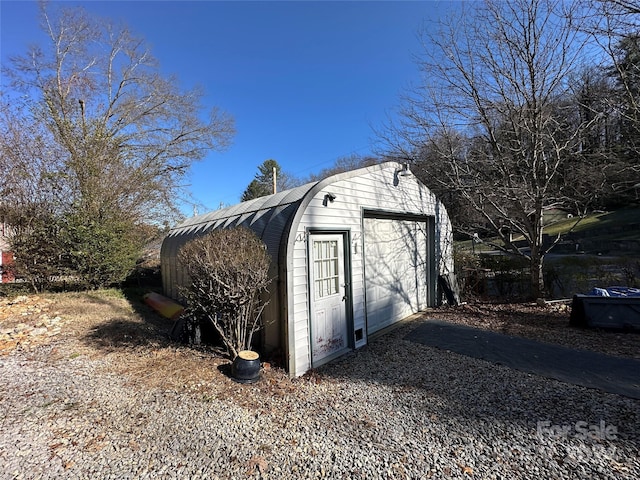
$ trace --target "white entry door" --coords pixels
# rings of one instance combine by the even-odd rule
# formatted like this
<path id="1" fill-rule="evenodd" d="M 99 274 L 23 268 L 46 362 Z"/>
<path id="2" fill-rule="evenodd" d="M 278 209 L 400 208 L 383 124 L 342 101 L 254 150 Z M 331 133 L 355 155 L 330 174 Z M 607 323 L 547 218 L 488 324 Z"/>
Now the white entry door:
<path id="1" fill-rule="evenodd" d="M 346 308 L 347 303 L 345 287 L 344 252 L 343 236 L 338 234 L 311 234 L 309 247 L 311 263 L 310 268 L 311 311 L 312 365 L 316 366 L 343 352 L 349 348 L 349 341 Z"/>

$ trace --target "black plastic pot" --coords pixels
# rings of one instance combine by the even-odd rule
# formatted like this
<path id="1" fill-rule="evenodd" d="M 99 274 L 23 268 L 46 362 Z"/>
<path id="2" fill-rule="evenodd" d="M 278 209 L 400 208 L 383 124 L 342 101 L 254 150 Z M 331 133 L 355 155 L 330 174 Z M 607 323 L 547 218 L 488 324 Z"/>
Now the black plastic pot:
<path id="1" fill-rule="evenodd" d="M 233 380 L 240 383 L 253 383 L 260 379 L 260 371 L 261 363 L 258 353 L 250 350 L 244 350 L 239 352 L 237 356 L 234 360 L 231 367 L 231 375 Z"/>

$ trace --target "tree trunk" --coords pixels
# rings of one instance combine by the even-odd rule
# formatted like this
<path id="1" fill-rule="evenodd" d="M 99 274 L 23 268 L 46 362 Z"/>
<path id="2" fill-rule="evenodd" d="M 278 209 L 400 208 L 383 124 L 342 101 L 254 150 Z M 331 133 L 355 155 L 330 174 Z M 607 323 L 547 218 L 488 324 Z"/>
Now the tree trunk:
<path id="1" fill-rule="evenodd" d="M 532 300 L 536 300 L 544 297 L 543 259 L 543 213 L 542 202 L 537 202 L 533 218 L 534 226 L 533 224 L 534 235 L 532 236 L 530 262 L 530 270 L 531 292 Z"/>
<path id="2" fill-rule="evenodd" d="M 536 300 L 544 297 L 544 288 L 543 265 L 543 258 L 540 254 L 539 249 L 534 256 L 533 249 L 532 250 L 530 269 L 531 292 L 532 300 Z"/>

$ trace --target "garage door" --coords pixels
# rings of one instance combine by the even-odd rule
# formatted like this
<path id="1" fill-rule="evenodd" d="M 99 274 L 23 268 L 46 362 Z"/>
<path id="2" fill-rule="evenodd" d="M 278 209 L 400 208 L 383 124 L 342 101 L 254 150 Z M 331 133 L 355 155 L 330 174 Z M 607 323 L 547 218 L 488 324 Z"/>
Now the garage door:
<path id="1" fill-rule="evenodd" d="M 426 308 L 428 300 L 428 258 L 427 225 L 426 221 L 386 218 L 364 218 L 365 292 L 366 296 L 367 333 L 371 334 L 420 310 Z"/>

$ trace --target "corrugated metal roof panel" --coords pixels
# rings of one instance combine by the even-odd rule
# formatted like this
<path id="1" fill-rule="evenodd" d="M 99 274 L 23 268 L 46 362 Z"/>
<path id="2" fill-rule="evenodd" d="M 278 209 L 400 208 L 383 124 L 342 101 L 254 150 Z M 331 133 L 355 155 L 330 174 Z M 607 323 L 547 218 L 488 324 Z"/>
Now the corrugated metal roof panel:
<path id="1" fill-rule="evenodd" d="M 266 245 L 274 263 L 279 261 L 280 244 L 285 227 L 305 196 L 318 182 L 314 182 L 287 190 L 271 195 L 244 202 L 230 207 L 209 212 L 186 219 L 170 231 L 163 244 L 163 281 L 165 292 L 174 299 L 178 297 L 177 284 L 183 276 L 177 263 L 177 255 L 181 246 L 193 238 L 219 228 L 228 228 L 236 226 L 244 226 L 251 229 Z"/>
<path id="2" fill-rule="evenodd" d="M 183 231 L 187 227 L 207 223 L 213 220 L 227 219 L 247 214 L 270 209 L 282 205 L 294 203 L 300 201 L 306 194 L 310 190 L 315 186 L 317 182 L 312 182 L 298 187 L 255 199 L 240 203 L 236 205 L 188 218 L 176 226 L 172 231 Z"/>

